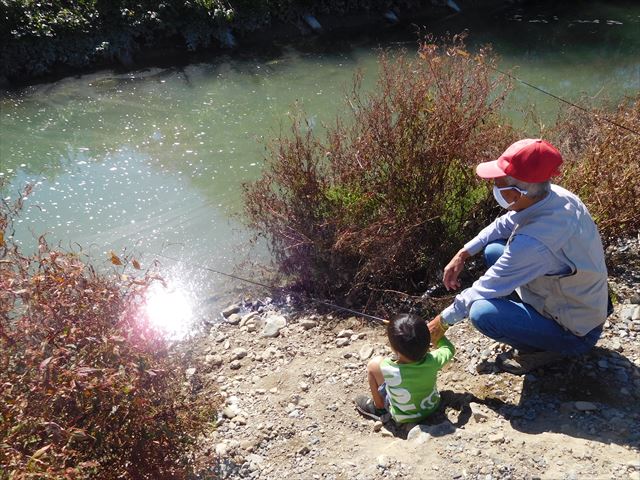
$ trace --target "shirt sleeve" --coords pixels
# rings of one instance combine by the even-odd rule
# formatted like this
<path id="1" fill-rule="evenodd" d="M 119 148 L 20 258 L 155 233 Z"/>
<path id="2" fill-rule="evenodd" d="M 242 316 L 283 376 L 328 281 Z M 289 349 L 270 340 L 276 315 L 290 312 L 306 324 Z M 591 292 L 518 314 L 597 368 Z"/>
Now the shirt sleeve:
<path id="1" fill-rule="evenodd" d="M 464 245 L 463 249 L 473 256 L 480 252 L 488 244 L 496 240 L 503 239 L 508 239 L 513 231 L 515 223 L 512 218 L 514 213 L 516 213 L 511 211 L 499 217 L 492 223 L 479 232 L 478 235 Z"/>
<path id="2" fill-rule="evenodd" d="M 438 341 L 437 346 L 438 348 L 429 353 L 435 361 L 439 368 L 443 367 L 444 365 L 452 359 L 455 353 L 455 346 L 444 336 Z"/>
<path id="3" fill-rule="evenodd" d="M 471 287 L 466 289 L 456 296 L 453 303 L 440 313 L 444 323 L 451 325 L 467 317 L 472 303 L 477 300 L 503 297 L 509 295 L 517 288 L 541 276 L 549 274 L 559 274 L 557 260 L 546 246 L 534 238 L 524 235 L 516 235 L 505 248 L 503 255 Z"/>

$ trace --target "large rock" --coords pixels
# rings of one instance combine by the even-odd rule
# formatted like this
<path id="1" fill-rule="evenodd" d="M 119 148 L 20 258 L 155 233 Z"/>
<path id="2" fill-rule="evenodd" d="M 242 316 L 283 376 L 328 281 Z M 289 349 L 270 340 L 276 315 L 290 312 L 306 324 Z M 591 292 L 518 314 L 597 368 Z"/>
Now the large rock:
<path id="1" fill-rule="evenodd" d="M 287 324 L 285 317 L 281 315 L 271 315 L 266 319 L 264 327 L 261 333 L 262 337 L 270 338 L 274 338 L 278 336 L 281 329 L 285 327 Z"/>

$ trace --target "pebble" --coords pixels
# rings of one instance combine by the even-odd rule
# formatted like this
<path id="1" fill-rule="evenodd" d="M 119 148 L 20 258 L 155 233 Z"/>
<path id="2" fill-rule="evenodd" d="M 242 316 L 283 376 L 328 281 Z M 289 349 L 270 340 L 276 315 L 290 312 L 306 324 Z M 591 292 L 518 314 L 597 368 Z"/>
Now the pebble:
<path id="1" fill-rule="evenodd" d="M 376 460 L 377 462 L 377 466 L 383 469 L 385 469 L 388 467 L 389 463 L 388 458 L 383 455 L 379 455 Z"/>
<path id="2" fill-rule="evenodd" d="M 243 348 L 240 347 L 233 350 L 231 356 L 231 360 L 239 360 L 247 356 L 247 350 Z"/>
<path id="3" fill-rule="evenodd" d="M 240 369 L 242 365 L 240 361 L 238 360 L 234 360 L 230 362 L 229 367 L 232 370 L 236 370 Z"/>
<path id="4" fill-rule="evenodd" d="M 366 360 L 370 358 L 372 356 L 373 352 L 373 348 L 371 345 L 367 344 L 362 347 L 359 351 L 359 356 L 360 360 Z"/>
<path id="5" fill-rule="evenodd" d="M 194 367 L 192 367 L 185 370 L 185 375 L 186 377 L 190 377 L 194 375 L 196 371 L 196 368 Z"/>
<path id="6" fill-rule="evenodd" d="M 272 315 L 266 319 L 264 327 L 261 333 L 261 336 L 267 338 L 274 338 L 278 336 L 281 329 L 285 327 L 287 324 L 285 317 L 281 315 Z"/>
<path id="7" fill-rule="evenodd" d="M 471 408 L 472 414 L 473 419 L 477 422 L 483 422 L 487 420 L 490 416 L 490 412 L 489 408 L 484 405 L 473 402 L 470 402 L 469 407 Z"/>
<path id="8" fill-rule="evenodd" d="M 422 444 L 430 440 L 432 437 L 428 430 L 428 426 L 424 425 L 417 425 L 408 432 L 407 436 L 407 440 L 418 444 Z"/>
<path id="9" fill-rule="evenodd" d="M 349 344 L 350 343 L 350 339 L 348 338 L 342 338 L 342 337 L 336 339 L 336 346 L 339 347 L 343 347 Z"/>
<path id="10" fill-rule="evenodd" d="M 231 315 L 236 313 L 240 311 L 241 306 L 238 304 L 234 304 L 225 308 L 222 312 L 222 314 L 225 318 L 230 316 Z"/>
<path id="11" fill-rule="evenodd" d="M 575 404 L 576 409 L 580 411 L 593 411 L 598 410 L 598 408 L 594 403 L 585 401 L 576 401 Z"/>
<path id="12" fill-rule="evenodd" d="M 309 384 L 305 382 L 300 382 L 299 384 L 300 388 L 303 392 L 307 392 L 309 389 Z"/>
<path id="13" fill-rule="evenodd" d="M 231 419 L 237 416 L 241 413 L 239 407 L 235 404 L 230 404 L 225 407 L 222 412 L 223 416 L 227 418 Z"/>
<path id="14" fill-rule="evenodd" d="M 373 426 L 373 431 L 375 432 L 379 432 L 383 427 L 383 422 L 379 421 L 375 421 L 374 425 Z"/>
<path id="15" fill-rule="evenodd" d="M 393 437 L 393 433 L 386 428 L 384 427 L 380 429 L 380 434 L 381 432 L 382 437 Z"/>
<path id="16" fill-rule="evenodd" d="M 314 320 L 308 319 L 304 319 L 299 322 L 303 329 L 305 330 L 309 330 L 316 327 L 319 324 Z"/>
<path id="17" fill-rule="evenodd" d="M 354 334 L 353 330 L 347 329 L 348 330 L 343 330 L 339 332 L 336 336 L 338 338 L 349 338 Z"/>
<path id="18" fill-rule="evenodd" d="M 505 438 L 503 433 L 495 433 L 497 434 L 490 435 L 488 438 L 489 441 L 493 443 L 500 443 L 504 442 Z"/>
<path id="19" fill-rule="evenodd" d="M 216 366 L 220 366 L 223 362 L 223 360 L 222 356 L 213 354 L 207 354 L 205 357 L 205 362 L 209 365 L 214 367 Z"/>
<path id="20" fill-rule="evenodd" d="M 242 317 L 239 315 L 235 313 L 234 313 L 230 315 L 225 319 L 225 322 L 231 325 L 238 325 L 241 321 Z"/>

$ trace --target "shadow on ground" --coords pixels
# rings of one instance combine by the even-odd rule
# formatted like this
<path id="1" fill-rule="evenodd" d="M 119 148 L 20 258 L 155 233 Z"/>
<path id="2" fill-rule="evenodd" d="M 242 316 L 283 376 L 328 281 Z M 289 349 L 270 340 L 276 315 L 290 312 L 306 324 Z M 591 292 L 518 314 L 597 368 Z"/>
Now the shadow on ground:
<path id="1" fill-rule="evenodd" d="M 508 420 L 516 431 L 534 435 L 546 432 L 559 433 L 577 438 L 640 448 L 640 390 L 635 382 L 640 381 L 640 368 L 620 353 L 602 348 L 595 348 L 591 353 L 579 358 L 567 360 L 525 376 L 519 402 L 514 404 L 492 396 L 489 390 L 486 397 L 480 398 L 470 393 L 462 393 L 446 390 L 442 392 L 441 410 L 422 423 L 422 430 L 435 438 L 451 434 L 468 422 L 474 416 L 470 403 L 484 404 L 500 416 Z M 399 426 L 389 422 L 386 426 L 396 437 L 406 439 L 412 425 Z M 496 371 L 490 363 L 485 366 L 485 371 Z"/>

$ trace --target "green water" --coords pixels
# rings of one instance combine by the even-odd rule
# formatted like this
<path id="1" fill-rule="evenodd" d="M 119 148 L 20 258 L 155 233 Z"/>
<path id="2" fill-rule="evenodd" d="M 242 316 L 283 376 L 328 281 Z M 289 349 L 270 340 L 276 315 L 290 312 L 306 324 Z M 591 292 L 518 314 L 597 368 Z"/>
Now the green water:
<path id="1" fill-rule="evenodd" d="M 315 128 L 345 109 L 341 100 L 357 68 L 365 71 L 365 88 L 372 88 L 379 48 L 414 50 L 416 44 L 413 29 L 397 29 L 355 38 L 300 42 L 295 46 L 282 46 L 175 68 L 158 68 L 122 74 L 106 71 L 5 93 L 0 100 L 0 178 L 4 179 L 3 197 L 10 200 L 27 181 L 36 186 L 17 223 L 16 239 L 28 249 L 33 247 L 36 237 L 44 232 L 51 243 L 60 243 L 64 248 L 87 251 L 106 266 L 107 252 L 127 249 L 148 266 L 157 253 L 229 271 L 241 260 L 264 255 L 264 248 L 248 249 L 248 235 L 240 220 L 242 183 L 260 175 L 265 140 L 288 123 L 288 114 L 296 102 L 302 105 Z M 640 7 L 616 2 L 586 2 L 579 8 L 500 13 L 488 15 L 461 15 L 427 25 L 435 33 L 468 29 L 471 47 L 491 42 L 506 68 L 517 67 L 517 75 L 540 87 L 573 100 L 585 95 L 615 101 L 640 89 Z M 558 108 L 557 102 L 526 87 L 517 87 L 510 100 L 509 112 L 515 122 L 523 124 L 523 108 L 533 103 L 544 120 L 551 122 Z M 189 292 L 224 289 L 224 279 L 161 259 L 171 276 L 181 279 Z"/>

